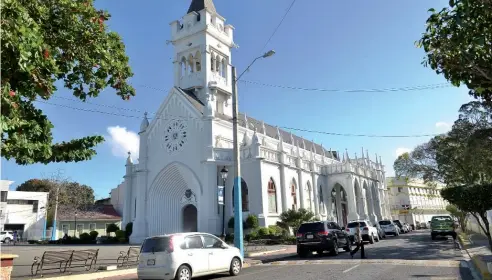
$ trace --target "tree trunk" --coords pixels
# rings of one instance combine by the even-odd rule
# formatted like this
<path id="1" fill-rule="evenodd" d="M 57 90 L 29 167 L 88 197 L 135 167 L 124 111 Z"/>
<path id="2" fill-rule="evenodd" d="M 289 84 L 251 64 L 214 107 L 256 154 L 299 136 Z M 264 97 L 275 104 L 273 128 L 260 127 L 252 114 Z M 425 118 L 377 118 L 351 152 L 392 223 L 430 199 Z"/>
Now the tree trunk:
<path id="1" fill-rule="evenodd" d="M 485 213 L 480 213 L 480 215 L 484 223 L 484 231 L 488 239 L 489 247 L 489 248 L 492 252 L 492 239 L 490 229 L 490 224 L 488 220 L 487 212 L 483 212 Z"/>

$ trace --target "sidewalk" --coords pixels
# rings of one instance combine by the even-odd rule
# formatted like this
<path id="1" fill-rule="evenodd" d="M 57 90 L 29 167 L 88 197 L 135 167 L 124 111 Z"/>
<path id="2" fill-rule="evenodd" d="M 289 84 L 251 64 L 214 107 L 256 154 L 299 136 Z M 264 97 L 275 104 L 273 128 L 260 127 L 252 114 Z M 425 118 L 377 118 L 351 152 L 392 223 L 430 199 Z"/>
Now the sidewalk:
<path id="1" fill-rule="evenodd" d="M 482 235 L 474 233 L 468 234 L 469 235 L 459 232 L 459 238 L 465 249 L 469 255 L 473 263 L 483 279 L 488 280 L 492 279 L 492 252 L 490 251 L 488 241 L 486 237 Z"/>

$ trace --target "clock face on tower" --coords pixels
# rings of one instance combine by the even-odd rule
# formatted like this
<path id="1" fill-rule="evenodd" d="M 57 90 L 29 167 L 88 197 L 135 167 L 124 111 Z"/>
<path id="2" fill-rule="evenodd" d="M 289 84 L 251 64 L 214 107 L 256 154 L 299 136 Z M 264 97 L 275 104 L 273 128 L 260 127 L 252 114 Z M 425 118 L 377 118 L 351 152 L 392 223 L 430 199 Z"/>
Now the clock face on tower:
<path id="1" fill-rule="evenodd" d="M 187 125 L 185 121 L 179 120 L 172 120 L 169 124 L 165 132 L 164 139 L 164 145 L 170 154 L 181 150 L 185 144 L 187 140 Z"/>

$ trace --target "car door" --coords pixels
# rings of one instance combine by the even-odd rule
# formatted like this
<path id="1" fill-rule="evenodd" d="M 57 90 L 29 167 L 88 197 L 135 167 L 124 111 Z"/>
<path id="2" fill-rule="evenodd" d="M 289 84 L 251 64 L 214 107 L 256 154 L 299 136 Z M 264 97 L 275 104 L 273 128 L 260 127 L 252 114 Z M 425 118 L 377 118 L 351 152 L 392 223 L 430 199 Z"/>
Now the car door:
<path id="1" fill-rule="evenodd" d="M 229 250 L 223 249 L 223 242 L 219 239 L 210 235 L 206 235 L 202 235 L 203 243 L 203 250 L 207 252 L 208 260 L 208 267 L 209 271 L 213 271 L 228 270 L 230 262 L 232 258 L 229 254 Z"/>
<path id="2" fill-rule="evenodd" d="M 193 235 L 185 237 L 183 249 L 185 252 L 187 261 L 191 265 L 193 273 L 196 276 L 206 274 L 209 270 L 208 257 L 208 253 L 203 247 L 203 243 L 202 239 L 200 235 Z"/>

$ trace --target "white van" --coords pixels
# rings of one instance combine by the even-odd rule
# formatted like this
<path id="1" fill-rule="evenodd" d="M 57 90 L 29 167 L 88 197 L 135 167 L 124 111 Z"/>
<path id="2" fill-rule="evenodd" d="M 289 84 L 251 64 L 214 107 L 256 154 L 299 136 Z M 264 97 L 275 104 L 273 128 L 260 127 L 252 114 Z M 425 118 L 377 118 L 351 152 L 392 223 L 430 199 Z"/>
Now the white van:
<path id="1" fill-rule="evenodd" d="M 141 248 L 137 273 L 139 279 L 162 279 L 169 280 L 173 279 L 188 280 L 194 277 L 226 272 L 233 276 L 237 276 L 241 271 L 243 264 L 243 259 L 238 248 L 233 247 L 228 245 L 218 238 L 208 233 L 195 233 L 181 233 L 157 236 L 146 238 L 143 243 Z"/>

